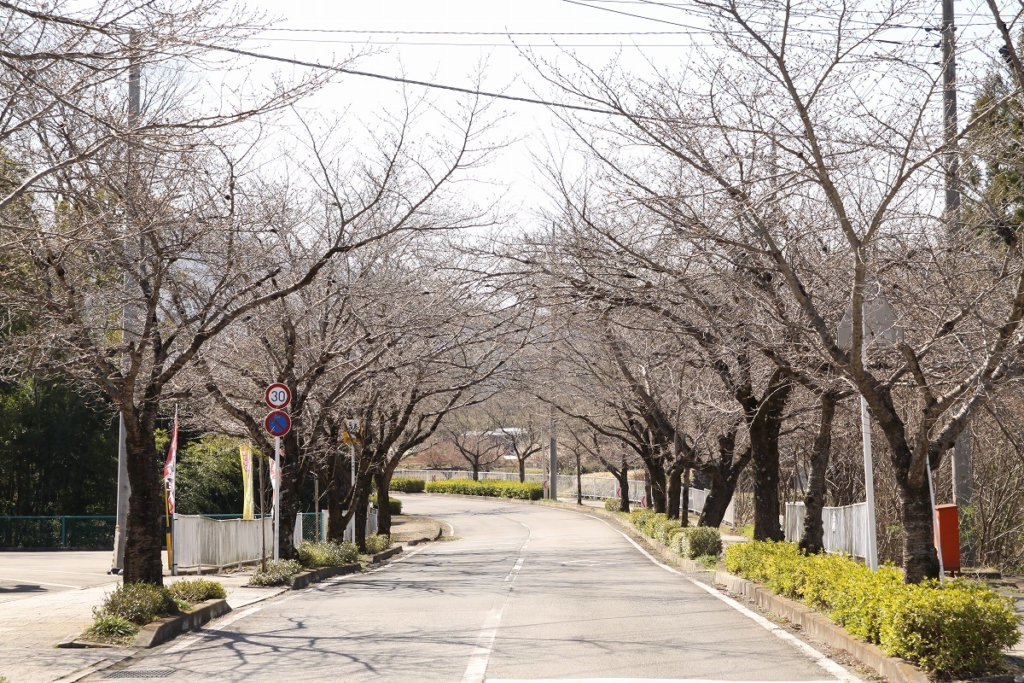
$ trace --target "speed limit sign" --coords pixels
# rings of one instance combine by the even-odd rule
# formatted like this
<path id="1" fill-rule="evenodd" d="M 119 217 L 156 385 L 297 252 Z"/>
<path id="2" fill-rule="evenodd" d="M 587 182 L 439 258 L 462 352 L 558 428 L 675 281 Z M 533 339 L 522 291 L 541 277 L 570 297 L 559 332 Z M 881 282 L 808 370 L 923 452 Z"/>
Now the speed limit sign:
<path id="1" fill-rule="evenodd" d="M 265 402 L 271 409 L 281 409 L 289 405 L 292 397 L 290 389 L 285 384 L 279 383 L 269 385 L 265 392 Z"/>

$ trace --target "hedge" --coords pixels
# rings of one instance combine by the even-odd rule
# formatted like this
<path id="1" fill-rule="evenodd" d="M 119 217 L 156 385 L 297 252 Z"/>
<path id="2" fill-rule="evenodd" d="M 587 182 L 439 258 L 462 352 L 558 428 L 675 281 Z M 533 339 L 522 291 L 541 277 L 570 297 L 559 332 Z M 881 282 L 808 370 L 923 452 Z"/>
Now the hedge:
<path id="1" fill-rule="evenodd" d="M 537 483 L 525 482 L 454 480 L 426 482 L 425 492 L 501 497 L 506 498 L 532 500 L 540 500 L 543 496 L 543 486 Z"/>
<path id="2" fill-rule="evenodd" d="M 391 480 L 389 487 L 389 491 L 393 491 L 407 493 L 417 493 L 424 492 L 425 481 L 421 479 L 403 478 L 396 478 Z"/>
<path id="3" fill-rule="evenodd" d="M 722 547 L 721 537 L 718 530 L 710 527 L 682 527 L 680 520 L 668 519 L 664 513 L 656 513 L 648 508 L 640 508 L 629 513 L 629 520 L 637 529 L 646 535 L 657 540 L 682 556 L 692 559 L 717 557 L 721 553 Z"/>
<path id="4" fill-rule="evenodd" d="M 900 570 L 887 564 L 875 572 L 845 556 L 827 554 L 805 555 L 792 542 L 753 542 L 731 545 L 725 552 L 725 564 L 729 571 L 766 586 L 779 595 L 799 600 L 824 613 L 854 635 L 876 644 L 888 655 L 901 657 L 937 674 L 954 676 L 977 675 L 999 670 L 1002 663 L 1002 652 L 1016 644 L 1020 636 L 1011 600 L 978 583 L 962 579 L 950 580 L 941 586 L 936 580 L 907 586 Z"/>

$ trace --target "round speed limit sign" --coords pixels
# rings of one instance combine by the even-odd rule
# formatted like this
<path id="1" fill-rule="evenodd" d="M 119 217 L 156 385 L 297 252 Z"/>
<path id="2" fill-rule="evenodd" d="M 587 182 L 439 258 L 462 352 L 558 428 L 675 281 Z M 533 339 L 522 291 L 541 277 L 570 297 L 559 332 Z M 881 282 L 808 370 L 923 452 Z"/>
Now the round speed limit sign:
<path id="1" fill-rule="evenodd" d="M 269 385 L 265 392 L 265 402 L 271 409 L 281 409 L 288 406 L 292 398 L 290 389 L 285 384 L 279 383 Z"/>

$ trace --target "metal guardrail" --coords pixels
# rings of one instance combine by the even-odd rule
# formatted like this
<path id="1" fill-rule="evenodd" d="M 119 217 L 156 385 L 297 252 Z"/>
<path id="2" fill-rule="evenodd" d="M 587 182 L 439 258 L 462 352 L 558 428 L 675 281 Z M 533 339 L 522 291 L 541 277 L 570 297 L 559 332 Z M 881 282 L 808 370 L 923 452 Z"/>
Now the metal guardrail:
<path id="1" fill-rule="evenodd" d="M 823 545 L 828 553 L 841 553 L 862 558 L 866 557 L 868 513 L 866 502 L 840 507 L 825 507 L 822 512 L 823 532 Z M 806 511 L 803 502 L 786 503 L 784 523 L 785 537 L 787 541 L 798 542 L 802 534 Z"/>
<path id="2" fill-rule="evenodd" d="M 619 486 L 615 478 L 584 475 L 580 479 L 583 497 L 601 500 L 619 497 Z M 418 470 L 404 469 L 395 471 L 394 477 L 420 479 L 427 481 L 459 479 L 472 479 L 472 472 L 467 470 Z M 562 497 L 575 497 L 577 490 L 577 477 L 570 475 L 558 475 L 558 484 L 557 489 Z M 701 489 L 689 488 L 689 511 L 699 514 L 703 509 L 709 491 Z M 645 481 L 629 479 L 629 496 L 631 503 L 645 505 Z M 479 472 L 479 480 L 496 480 L 519 481 L 519 475 L 515 472 Z M 731 500 L 722 521 L 735 528 L 735 506 Z M 546 480 L 543 474 L 526 474 L 526 481 L 542 483 Z"/>
<path id="3" fill-rule="evenodd" d="M 0 516 L 0 548 L 28 548 L 48 549 L 59 548 L 112 549 L 116 517 L 103 515 L 54 515 L 52 516 Z"/>

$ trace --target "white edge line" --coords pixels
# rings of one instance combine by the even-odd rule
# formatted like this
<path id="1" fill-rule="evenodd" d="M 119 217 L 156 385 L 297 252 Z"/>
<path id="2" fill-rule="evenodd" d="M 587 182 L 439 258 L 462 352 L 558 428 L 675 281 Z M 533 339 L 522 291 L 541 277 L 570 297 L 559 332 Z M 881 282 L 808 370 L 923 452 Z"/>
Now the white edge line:
<path id="1" fill-rule="evenodd" d="M 800 649 L 826 671 L 845 683 L 863 683 L 861 679 L 813 647 L 764 617 L 754 612 L 712 586 L 686 576 L 677 570 L 657 560 L 626 533 L 610 525 L 607 521 L 584 513 L 584 516 L 600 521 L 621 535 L 654 564 L 667 571 L 678 575 L 725 603 L 781 639 Z"/>
<path id="2" fill-rule="evenodd" d="M 243 618 L 263 609 L 264 605 L 260 605 L 240 611 L 232 613 L 222 618 L 208 624 L 201 628 L 196 630 L 193 635 L 182 640 L 169 647 L 165 652 L 167 654 L 172 654 L 180 652 L 203 640 L 215 632 L 236 622 Z"/>
<path id="3" fill-rule="evenodd" d="M 751 682 L 742 682 L 706 679 L 658 679 L 636 678 L 588 678 L 586 679 L 486 679 L 485 683 L 753 683 Z M 832 681 L 772 681 L 764 683 L 835 683 Z"/>
<path id="4" fill-rule="evenodd" d="M 83 590 L 92 588 L 107 587 L 111 582 L 90 586 L 73 585 L 60 583 L 39 581 L 26 579 L 17 579 L 5 577 L 0 577 L 0 581 L 15 583 L 21 585 L 53 586 L 71 589 Z"/>

